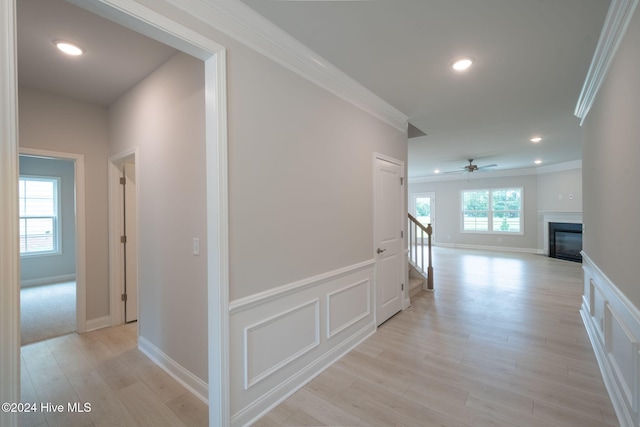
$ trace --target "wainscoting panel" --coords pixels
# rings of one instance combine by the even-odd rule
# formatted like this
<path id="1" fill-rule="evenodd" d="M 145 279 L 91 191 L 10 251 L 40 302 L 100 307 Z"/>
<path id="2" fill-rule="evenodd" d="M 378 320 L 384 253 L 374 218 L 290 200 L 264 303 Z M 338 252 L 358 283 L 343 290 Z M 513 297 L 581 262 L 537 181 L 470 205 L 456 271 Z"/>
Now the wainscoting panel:
<path id="1" fill-rule="evenodd" d="M 371 314 L 370 293 L 371 295 L 371 281 L 366 279 L 338 290 L 327 295 L 327 338 L 331 338 L 340 332 L 346 329 L 353 324 L 365 318 Z"/>
<path id="2" fill-rule="evenodd" d="M 319 374 L 333 362 L 352 349 L 375 331 L 373 282 L 375 261 L 371 260 L 280 287 L 270 291 L 231 302 L 230 307 L 230 370 L 231 426 L 247 426 Z"/>
<path id="3" fill-rule="evenodd" d="M 585 292 L 581 313 L 598 361 L 606 385 L 621 426 L 640 427 L 640 345 L 640 312 L 618 289 L 583 251 L 584 288 Z"/>
<path id="4" fill-rule="evenodd" d="M 287 365 L 319 345 L 319 299 L 314 300 L 265 320 L 255 325 L 245 328 L 244 360 L 245 364 L 245 390 L 264 378 L 270 375 L 281 367 Z M 286 340 L 280 339 L 287 336 Z M 276 341 L 279 345 L 273 345 Z"/>

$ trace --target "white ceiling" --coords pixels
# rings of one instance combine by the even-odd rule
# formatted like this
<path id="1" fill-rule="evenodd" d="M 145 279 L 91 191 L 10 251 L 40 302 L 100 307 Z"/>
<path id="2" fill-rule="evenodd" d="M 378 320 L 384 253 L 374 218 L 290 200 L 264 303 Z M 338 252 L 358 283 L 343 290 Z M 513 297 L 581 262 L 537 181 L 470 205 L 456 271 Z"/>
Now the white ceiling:
<path id="1" fill-rule="evenodd" d="M 285 1 L 241 0 L 407 115 L 411 123 L 428 134 L 409 140 L 409 179 L 432 176 L 436 168 L 445 171 L 459 170 L 472 157 L 479 166 L 496 163 L 496 170 L 532 167 L 536 158 L 548 165 L 581 159 L 581 141 L 579 123 L 573 113 L 609 4 L 609 0 L 319 0 Z M 19 84 L 107 106 L 173 55 L 175 50 L 61 0 L 17 0 Z M 61 56 L 52 46 L 52 39 L 67 39 L 78 42 L 88 51 L 80 59 Z M 477 60 L 473 68 L 463 74 L 455 74 L 449 67 L 451 59 L 469 54 Z M 528 139 L 537 133 L 545 139 L 535 146 Z"/>
<path id="2" fill-rule="evenodd" d="M 472 157 L 477 165 L 498 164 L 496 170 L 533 167 L 535 158 L 548 165 L 581 159 L 581 141 L 579 123 L 573 114 L 609 5 L 609 0 L 383 0 L 361 1 L 285 1 L 241 0 L 407 115 L 411 123 L 428 135 L 409 140 L 409 179 L 428 176 L 436 169 L 443 171 L 458 170 Z M 453 73 L 449 66 L 453 58 L 470 54 L 476 61 L 473 68 L 463 74 Z M 545 139 L 535 146 L 528 140 L 537 133 Z"/>

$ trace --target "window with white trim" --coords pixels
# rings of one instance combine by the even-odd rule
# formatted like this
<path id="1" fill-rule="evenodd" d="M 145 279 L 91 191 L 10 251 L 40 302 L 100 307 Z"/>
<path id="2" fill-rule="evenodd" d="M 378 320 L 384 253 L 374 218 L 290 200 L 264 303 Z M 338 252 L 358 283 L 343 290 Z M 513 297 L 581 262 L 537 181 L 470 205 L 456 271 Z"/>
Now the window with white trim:
<path id="1" fill-rule="evenodd" d="M 523 188 L 502 188 L 500 189 L 462 190 L 461 194 L 462 214 L 462 232 L 523 234 L 523 205 L 522 200 Z"/>
<path id="2" fill-rule="evenodd" d="M 60 178 L 21 176 L 19 180 L 20 239 L 20 256 L 54 254 L 59 253 L 59 198 L 58 194 Z"/>

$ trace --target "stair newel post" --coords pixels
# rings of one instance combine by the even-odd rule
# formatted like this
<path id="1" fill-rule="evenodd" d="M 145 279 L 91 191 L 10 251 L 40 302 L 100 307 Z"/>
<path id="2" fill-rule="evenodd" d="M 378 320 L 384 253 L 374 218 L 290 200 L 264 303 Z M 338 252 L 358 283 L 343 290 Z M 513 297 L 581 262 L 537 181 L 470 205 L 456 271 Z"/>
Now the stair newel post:
<path id="1" fill-rule="evenodd" d="M 431 224 L 429 223 L 426 230 L 428 237 L 428 265 L 427 274 L 428 272 L 427 279 L 427 290 L 434 290 L 433 277 L 432 254 L 432 234 L 433 230 Z"/>

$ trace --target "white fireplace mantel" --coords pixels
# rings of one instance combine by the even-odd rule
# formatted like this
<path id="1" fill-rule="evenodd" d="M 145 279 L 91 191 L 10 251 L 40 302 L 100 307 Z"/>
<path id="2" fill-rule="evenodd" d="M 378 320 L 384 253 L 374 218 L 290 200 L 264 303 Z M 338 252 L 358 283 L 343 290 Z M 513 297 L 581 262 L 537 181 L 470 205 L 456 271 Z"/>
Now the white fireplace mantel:
<path id="1" fill-rule="evenodd" d="M 538 218 L 541 225 L 542 241 L 542 250 L 545 255 L 549 255 L 549 223 L 554 222 L 569 223 L 582 224 L 583 221 L 582 216 L 582 212 L 571 212 L 549 211 L 538 211 Z"/>

